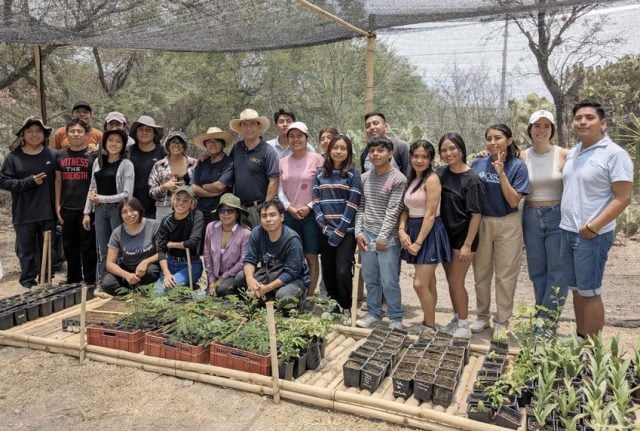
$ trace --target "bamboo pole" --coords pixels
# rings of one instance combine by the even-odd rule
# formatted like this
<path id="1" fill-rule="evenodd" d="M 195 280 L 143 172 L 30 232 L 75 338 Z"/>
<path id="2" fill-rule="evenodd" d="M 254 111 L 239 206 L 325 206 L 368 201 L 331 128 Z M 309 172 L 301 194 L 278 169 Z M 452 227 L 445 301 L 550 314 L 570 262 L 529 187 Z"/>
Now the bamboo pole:
<path id="1" fill-rule="evenodd" d="M 300 4 L 306 7 L 314 12 L 318 14 L 326 17 L 332 20 L 346 28 L 362 36 L 368 36 L 370 32 L 360 29 L 356 27 L 335 15 L 332 14 L 309 2 L 305 0 L 297 0 Z"/>
<path id="2" fill-rule="evenodd" d="M 266 303 L 267 315 L 267 320 L 269 335 L 269 340 L 271 357 L 273 393 L 273 398 L 275 403 L 280 403 L 279 386 L 279 371 L 278 366 L 277 343 L 275 321 L 273 300 Z"/>
<path id="3" fill-rule="evenodd" d="M 352 283 L 352 293 L 351 316 L 351 327 L 355 327 L 355 324 L 357 317 L 358 287 L 359 289 L 361 270 L 361 263 L 356 263 L 354 267 L 354 279 Z"/>
<path id="4" fill-rule="evenodd" d="M 41 46 L 36 44 L 33 48 L 34 63 L 35 69 L 35 77 L 38 94 L 40 117 L 45 125 L 47 121 L 46 102 L 46 97 L 44 85 L 44 77 L 42 67 L 42 63 Z"/>
<path id="5" fill-rule="evenodd" d="M 372 330 L 367 328 L 360 328 L 352 326 L 334 325 L 333 328 L 340 333 L 357 337 L 365 337 L 370 334 Z"/>
<path id="6" fill-rule="evenodd" d="M 189 247 L 185 249 L 186 253 L 187 263 L 188 269 L 188 273 L 189 285 L 192 291 L 193 289 L 192 270 L 191 259 Z"/>
<path id="7" fill-rule="evenodd" d="M 81 364 L 84 362 L 86 350 L 86 304 L 87 288 L 86 284 L 83 284 L 81 294 L 81 301 L 80 324 L 80 346 L 79 361 Z"/>
<path id="8" fill-rule="evenodd" d="M 47 235 L 47 250 L 48 248 L 47 257 L 47 273 L 48 275 L 47 282 L 50 286 L 51 285 L 52 277 L 52 243 L 51 239 L 52 231 L 50 230 L 45 232 Z"/>
<path id="9" fill-rule="evenodd" d="M 373 111 L 374 101 L 374 74 L 375 52 L 375 41 L 376 37 L 375 33 L 371 32 L 367 36 L 366 61 L 366 81 L 365 104 L 365 112 L 369 112 Z"/>
<path id="10" fill-rule="evenodd" d="M 43 288 L 45 283 L 46 267 L 48 259 L 47 234 L 51 231 L 44 231 L 43 235 L 42 250 L 41 266 L 40 270 L 39 287 Z"/>

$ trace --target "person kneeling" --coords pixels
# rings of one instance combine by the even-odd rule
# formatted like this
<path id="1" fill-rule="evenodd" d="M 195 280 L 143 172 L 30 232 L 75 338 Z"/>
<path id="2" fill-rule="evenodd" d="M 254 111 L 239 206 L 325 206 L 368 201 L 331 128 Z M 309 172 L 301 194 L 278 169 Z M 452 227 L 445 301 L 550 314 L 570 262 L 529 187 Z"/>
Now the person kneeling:
<path id="1" fill-rule="evenodd" d="M 158 235 L 158 253 L 159 263 L 162 270 L 162 275 L 155 285 L 157 292 L 162 293 L 167 288 L 172 288 L 179 285 L 187 286 L 191 284 L 194 290 L 198 289 L 197 283 L 203 273 L 203 266 L 200 257 L 200 247 L 202 240 L 204 221 L 202 212 L 196 209 L 195 191 L 189 186 L 181 186 L 176 189 L 172 197 L 173 212 L 162 220 Z M 191 262 L 190 268 L 187 257 L 189 257 Z"/>
<path id="2" fill-rule="evenodd" d="M 239 224 L 241 213 L 247 215 L 248 213 L 242 206 L 239 198 L 231 193 L 226 193 L 220 197 L 219 203 L 214 212 L 214 221 L 207 225 L 204 244 L 204 261 L 207 272 L 209 293 L 215 296 L 224 296 L 233 292 L 235 285 L 235 277 L 242 272 L 244 255 L 246 255 L 249 239 L 251 233 L 249 229 Z"/>
<path id="3" fill-rule="evenodd" d="M 117 295 L 144 285 L 154 283 L 160 275 L 156 245 L 156 238 L 160 224 L 156 220 L 144 218 L 144 208 L 137 198 L 131 197 L 121 201 L 118 206 L 118 213 L 122 223 L 112 233 L 108 243 L 107 259 L 106 266 L 107 272 L 100 283 L 103 291 L 112 295 Z"/>
<path id="4" fill-rule="evenodd" d="M 291 308 L 302 301 L 304 293 L 310 284 L 309 270 L 303 253 L 302 242 L 297 233 L 283 224 L 285 208 L 279 200 L 275 199 L 262 203 L 259 209 L 260 225 L 253 229 L 250 237 L 248 250 L 243 262 L 243 270 L 236 279 L 236 285 L 240 290 L 245 289 L 249 296 L 264 301 L 276 299 L 280 308 Z"/>

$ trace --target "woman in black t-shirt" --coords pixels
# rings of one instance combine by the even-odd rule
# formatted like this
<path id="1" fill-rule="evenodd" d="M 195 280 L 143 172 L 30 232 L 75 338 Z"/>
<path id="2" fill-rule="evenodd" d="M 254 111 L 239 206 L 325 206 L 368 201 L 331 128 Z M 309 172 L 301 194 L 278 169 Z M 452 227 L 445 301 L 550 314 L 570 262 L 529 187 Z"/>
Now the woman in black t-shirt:
<path id="1" fill-rule="evenodd" d="M 21 272 L 19 282 L 25 291 L 36 285 L 42 245 L 43 232 L 52 229 L 54 214 L 53 198 L 54 194 L 55 162 L 53 153 L 46 145 L 52 129 L 45 126 L 41 119 L 29 116 L 18 131 L 17 147 L 8 154 L 0 171 L 0 189 L 11 191 L 12 203 L 12 220 L 16 234 L 16 253 L 20 263 Z"/>
<path id="2" fill-rule="evenodd" d="M 483 201 L 484 187 L 479 177 L 466 163 L 466 146 L 461 136 L 456 133 L 447 133 L 439 141 L 438 148 L 441 160 L 448 164 L 438 170 L 442 188 L 441 199 L 441 217 L 447 231 L 452 250 L 452 261 L 444 265 L 449 286 L 449 290 L 454 311 L 453 320 L 446 326 L 446 331 L 457 337 L 470 338 L 471 334 L 468 321 L 468 295 L 464 284 L 466 275 L 478 245 L 478 239 L 477 234 L 480 221 Z"/>
<path id="3" fill-rule="evenodd" d="M 85 206 L 83 220 L 83 226 L 86 230 L 90 230 L 90 214 L 93 209 L 95 213 L 96 246 L 98 261 L 98 278 L 102 279 L 106 272 L 106 265 L 107 247 L 112 231 L 121 224 L 120 214 L 117 207 L 120 201 L 132 195 L 134 182 L 134 167 L 130 160 L 124 159 L 125 148 L 128 137 L 125 131 L 119 130 L 109 130 L 104 133 L 99 150 L 99 155 L 94 162 L 89 190 Z"/>

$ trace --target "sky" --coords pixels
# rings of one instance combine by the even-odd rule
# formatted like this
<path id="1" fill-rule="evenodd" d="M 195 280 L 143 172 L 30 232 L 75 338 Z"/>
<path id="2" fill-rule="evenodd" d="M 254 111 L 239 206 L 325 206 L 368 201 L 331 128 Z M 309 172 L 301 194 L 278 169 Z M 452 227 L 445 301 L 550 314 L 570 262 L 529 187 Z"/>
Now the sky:
<path id="1" fill-rule="evenodd" d="M 445 79 L 453 64 L 474 70 L 484 68 L 488 70 L 492 79 L 499 83 L 502 67 L 503 38 L 504 23 L 492 22 L 488 23 L 468 22 L 458 22 L 434 23 L 406 26 L 378 32 L 378 39 L 394 49 L 396 53 L 408 59 L 428 85 L 433 85 Z M 515 25 L 510 24 L 508 30 L 507 79 L 506 78 L 507 98 L 521 98 L 533 92 L 550 97 L 538 73 L 534 57 L 527 45 L 526 38 L 520 33 Z M 624 38 L 623 42 L 608 53 L 608 60 L 614 60 L 626 54 L 640 54 L 640 32 L 636 30 L 640 18 L 640 4 L 634 1 L 632 4 L 598 9 L 587 15 L 592 19 L 604 15 L 609 21 L 603 29 L 603 37 L 617 36 Z M 580 29 L 577 23 L 573 28 Z"/>

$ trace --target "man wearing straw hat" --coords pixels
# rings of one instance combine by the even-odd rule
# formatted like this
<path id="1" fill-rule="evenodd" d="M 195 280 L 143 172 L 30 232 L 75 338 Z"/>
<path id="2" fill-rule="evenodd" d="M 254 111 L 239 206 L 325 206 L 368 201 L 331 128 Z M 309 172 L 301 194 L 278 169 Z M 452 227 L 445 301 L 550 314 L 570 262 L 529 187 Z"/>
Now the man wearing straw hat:
<path id="1" fill-rule="evenodd" d="M 196 166 L 192 180 L 193 187 L 198 200 L 197 208 L 204 214 L 205 231 L 208 223 L 212 221 L 214 217 L 212 212 L 218 205 L 221 196 L 231 189 L 226 187 L 222 191 L 216 190 L 215 183 L 220 180 L 223 173 L 232 163 L 231 158 L 225 154 L 223 150 L 233 144 L 234 138 L 231 133 L 224 131 L 217 127 L 210 127 L 207 132 L 196 136 L 193 141 L 195 145 L 206 152 L 206 156 Z"/>
<path id="2" fill-rule="evenodd" d="M 279 160 L 276 151 L 262 139 L 261 133 L 269 127 L 269 121 L 266 117 L 260 116 L 254 109 L 246 109 L 241 112 L 239 119 L 230 120 L 230 128 L 241 135 L 244 139 L 237 142 L 230 153 L 233 162 L 216 185 L 216 190 L 221 192 L 224 187 L 234 186 L 234 194 L 240 198 L 242 204 L 250 214 L 249 221 L 252 227 L 260 224 L 260 219 L 258 207 L 262 202 L 273 199 L 277 195 L 279 180 Z"/>

